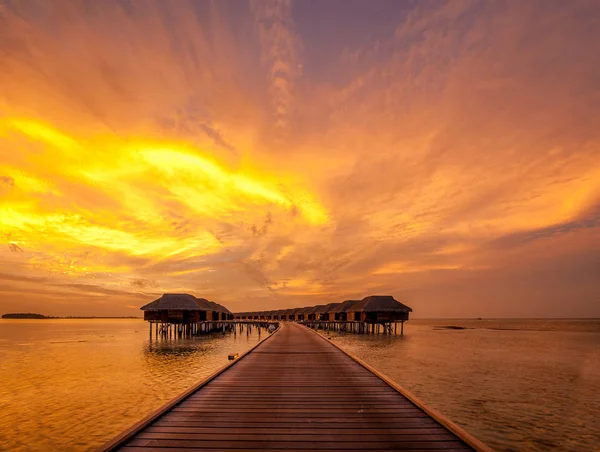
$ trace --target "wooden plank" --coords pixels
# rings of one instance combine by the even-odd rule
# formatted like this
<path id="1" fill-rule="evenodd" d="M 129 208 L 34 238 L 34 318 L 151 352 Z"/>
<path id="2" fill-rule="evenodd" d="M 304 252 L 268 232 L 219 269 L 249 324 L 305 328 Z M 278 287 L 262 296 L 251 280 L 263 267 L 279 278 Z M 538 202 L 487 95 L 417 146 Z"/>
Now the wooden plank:
<path id="1" fill-rule="evenodd" d="M 318 447 L 325 450 L 329 449 L 356 450 L 366 450 L 384 447 L 388 449 L 399 450 L 412 449 L 416 450 L 423 449 L 441 450 L 448 449 L 455 449 L 460 447 L 464 444 L 459 440 L 449 441 L 382 441 L 378 443 L 366 443 L 350 441 L 325 442 L 319 441 L 288 442 L 273 440 L 268 436 L 258 437 L 253 441 L 220 441 L 202 440 L 198 441 L 188 440 L 164 440 L 135 438 L 128 445 L 134 446 L 165 447 L 196 449 L 214 448 L 237 449 L 260 449 L 264 450 L 275 449 L 281 449 L 312 450 Z"/>
<path id="2" fill-rule="evenodd" d="M 133 452 L 217 451 L 268 450 L 272 452 L 285 450 L 344 451 L 363 450 L 464 451 L 475 450 L 383 380 L 334 347 L 329 342 L 300 325 L 286 324 L 252 352 L 232 366 L 164 410 L 162 414 L 130 434 L 125 442 L 112 449 Z"/>
<path id="3" fill-rule="evenodd" d="M 318 438 L 318 442 L 339 442 L 339 434 L 328 432 L 322 432 L 318 435 L 294 434 L 285 434 L 269 432 L 258 435 L 254 432 L 244 433 L 223 432 L 219 433 L 171 432 L 165 432 L 145 431 L 138 434 L 136 438 L 143 439 L 167 439 L 203 441 L 252 441 L 258 438 L 269 438 L 270 441 L 291 442 L 305 442 L 307 437 L 314 439 Z M 373 443 L 381 442 L 422 441 L 446 441 L 455 440 L 454 436 L 447 432 L 440 433 L 424 434 L 421 432 L 410 434 L 396 434 L 386 431 L 385 435 L 369 434 L 356 434 L 347 431 L 343 436 L 346 441 L 367 441 Z"/>
<path id="4" fill-rule="evenodd" d="M 195 449 L 176 447 L 159 447 L 137 446 L 126 446 L 119 450 L 126 452 L 189 452 Z M 202 452 L 240 452 L 241 449 L 207 448 L 195 450 L 202 450 Z M 439 449 L 404 449 L 404 452 L 439 452 Z M 346 452 L 342 449 L 311 449 L 312 452 Z M 459 448 L 449 449 L 445 449 L 444 452 L 464 452 L 472 449 Z M 390 448 L 380 448 L 378 449 L 365 449 L 376 452 L 382 452 L 384 451 L 389 452 Z M 287 452 L 293 449 L 269 449 L 269 452 Z"/>
<path id="5" fill-rule="evenodd" d="M 346 437 L 379 435 L 383 434 L 406 435 L 433 435 L 446 431 L 438 427 L 434 428 L 406 428 L 402 429 L 368 428 L 353 427 L 351 428 L 330 428 L 324 429 L 301 427 L 283 427 L 271 428 L 270 426 L 256 427 L 245 425 L 238 427 L 226 427 L 216 428 L 200 426 L 193 427 L 187 426 L 180 427 L 171 425 L 164 426 L 153 426 L 147 427 L 142 433 L 156 433 L 160 432 L 173 433 L 199 433 L 220 435 L 223 434 L 230 435 L 251 433 L 255 435 L 271 434 L 292 435 L 311 435 L 315 436 L 336 434 Z"/>
<path id="6" fill-rule="evenodd" d="M 192 420 L 170 419 L 167 421 L 158 421 L 152 425 L 163 426 L 208 427 L 234 429 L 241 427 L 254 427 L 269 428 L 273 430 L 281 428 L 296 428 L 309 427 L 315 429 L 358 429 L 367 427 L 374 428 L 380 428 L 396 430 L 415 428 L 434 428 L 440 426 L 434 421 L 426 417 L 424 418 L 414 419 L 410 418 L 404 419 L 396 419 L 388 421 L 384 420 L 373 420 L 366 422 L 362 420 L 343 419 L 337 423 L 330 420 L 320 420 L 316 422 L 313 420 L 290 419 L 280 420 L 276 423 L 270 422 L 263 422 L 243 420 L 232 420 L 225 423 L 221 421 L 203 420 Z"/>
<path id="7" fill-rule="evenodd" d="M 379 414 L 383 413 L 414 414 L 422 413 L 423 412 L 413 407 L 392 408 L 354 407 L 330 406 L 326 407 L 322 406 L 292 407 L 283 408 L 279 406 L 270 408 L 226 407 L 207 407 L 201 404 L 195 405 L 187 405 L 176 407 L 171 412 L 190 412 L 206 414 L 216 414 L 218 415 L 231 413 L 254 414 L 268 414 L 283 415 L 291 414 L 295 417 L 301 416 L 305 413 L 313 413 L 317 407 L 319 414 L 327 414 L 328 416 L 335 414 L 361 415 L 364 413 L 375 413 Z"/>

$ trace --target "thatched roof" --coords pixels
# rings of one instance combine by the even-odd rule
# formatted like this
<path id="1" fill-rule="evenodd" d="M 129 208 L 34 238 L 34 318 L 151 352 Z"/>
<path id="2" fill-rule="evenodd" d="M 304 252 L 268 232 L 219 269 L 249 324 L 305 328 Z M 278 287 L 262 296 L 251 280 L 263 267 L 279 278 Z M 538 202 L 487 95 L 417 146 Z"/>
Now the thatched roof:
<path id="1" fill-rule="evenodd" d="M 213 309 L 213 311 L 226 313 L 231 314 L 231 312 L 225 307 L 216 302 L 210 301 L 207 300 L 207 302 Z"/>
<path id="2" fill-rule="evenodd" d="M 391 296 L 370 296 L 351 306 L 347 311 L 354 312 L 412 312 L 412 309 L 396 300 Z"/>
<path id="3" fill-rule="evenodd" d="M 166 293 L 156 300 L 148 304 L 141 307 L 140 309 L 144 311 L 175 310 L 202 311 L 209 311 L 213 310 L 208 303 L 189 294 L 168 294 Z"/>
<path id="4" fill-rule="evenodd" d="M 206 299 L 196 297 L 196 303 L 204 309 L 202 310 L 211 311 L 216 311 L 218 312 L 213 304 Z"/>
<path id="5" fill-rule="evenodd" d="M 346 312 L 354 305 L 360 302 L 362 300 L 346 300 L 346 301 L 339 303 L 337 303 L 335 307 L 330 310 L 329 312 L 334 313 Z"/>
<path id="6" fill-rule="evenodd" d="M 347 300 L 340 303 L 330 303 L 326 305 L 320 305 L 308 307 L 285 309 L 269 311 L 265 311 L 241 313 L 235 315 L 273 315 L 304 315 L 326 313 L 351 312 L 412 312 L 412 309 L 396 300 L 391 296 L 370 296 L 360 300 Z"/>
<path id="7" fill-rule="evenodd" d="M 323 307 L 324 309 L 325 305 L 318 305 L 310 308 L 304 313 L 307 314 L 314 314 L 318 313 L 323 312 L 322 309 Z"/>
<path id="8" fill-rule="evenodd" d="M 341 303 L 330 303 L 326 305 L 325 305 L 322 310 L 319 310 L 320 313 L 327 313 L 334 312 L 333 309 L 334 309 Z"/>

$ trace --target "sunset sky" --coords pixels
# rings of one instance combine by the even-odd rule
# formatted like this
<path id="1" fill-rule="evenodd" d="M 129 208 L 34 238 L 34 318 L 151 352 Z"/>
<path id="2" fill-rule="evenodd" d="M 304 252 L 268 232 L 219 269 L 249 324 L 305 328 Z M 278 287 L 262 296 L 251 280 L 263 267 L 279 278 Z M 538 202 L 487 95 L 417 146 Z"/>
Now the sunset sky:
<path id="1" fill-rule="evenodd" d="M 0 312 L 38 312 L 51 315 L 140 315 L 139 307 L 166 292 L 185 292 L 220 302 L 234 311 L 289 308 L 387 293 L 414 308 L 414 317 L 600 317 L 600 3 L 594 0 L 462 1 L 184 1 L 0 0 Z"/>

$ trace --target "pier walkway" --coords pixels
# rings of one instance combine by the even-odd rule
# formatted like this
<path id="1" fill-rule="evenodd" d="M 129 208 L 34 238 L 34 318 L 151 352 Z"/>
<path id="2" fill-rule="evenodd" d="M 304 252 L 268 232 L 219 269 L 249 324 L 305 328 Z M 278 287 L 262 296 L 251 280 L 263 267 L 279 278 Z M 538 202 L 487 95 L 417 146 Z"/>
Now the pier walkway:
<path id="1" fill-rule="evenodd" d="M 490 450 L 465 433 L 458 432 L 441 418 L 437 420 L 371 371 L 314 332 L 301 325 L 282 323 L 279 330 L 226 370 L 164 411 L 118 438 L 103 449 L 133 452 L 216 451 L 265 450 L 353 451 L 358 450 L 451 451 Z"/>

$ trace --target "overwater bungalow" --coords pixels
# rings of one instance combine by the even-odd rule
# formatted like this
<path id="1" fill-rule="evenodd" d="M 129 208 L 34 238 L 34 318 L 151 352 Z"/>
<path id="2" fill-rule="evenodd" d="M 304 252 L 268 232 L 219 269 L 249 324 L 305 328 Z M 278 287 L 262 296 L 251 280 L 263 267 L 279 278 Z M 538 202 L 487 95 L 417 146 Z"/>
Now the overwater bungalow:
<path id="1" fill-rule="evenodd" d="M 295 321 L 294 314 L 296 310 L 297 309 L 292 308 L 284 311 L 284 315 L 285 315 L 287 321 Z"/>
<path id="2" fill-rule="evenodd" d="M 220 320 L 221 307 L 215 303 L 203 298 L 197 298 L 197 302 L 206 306 L 208 310 L 207 313 L 207 319 L 205 320 L 212 321 L 216 321 Z"/>
<path id="3" fill-rule="evenodd" d="M 283 321 L 287 321 L 287 310 L 280 310 L 279 313 L 279 319 Z"/>
<path id="4" fill-rule="evenodd" d="M 213 308 L 212 319 L 208 320 L 221 321 L 228 320 L 232 320 L 233 314 L 225 307 L 216 302 L 200 299 L 206 301 L 209 306 Z"/>
<path id="5" fill-rule="evenodd" d="M 396 300 L 391 296 L 369 296 L 350 306 L 347 310 L 349 321 L 353 320 L 368 323 L 382 323 L 408 320 L 410 311 L 412 313 L 412 309 Z"/>
<path id="6" fill-rule="evenodd" d="M 330 303 L 326 305 L 322 307 L 324 308 L 318 310 L 318 313 L 317 320 L 324 321 L 333 321 L 334 319 L 334 314 L 332 311 L 341 303 Z"/>
<path id="7" fill-rule="evenodd" d="M 152 322 L 175 324 L 189 324 L 209 320 L 208 317 L 212 315 L 213 308 L 208 304 L 207 300 L 197 298 L 189 294 L 173 294 L 165 293 L 159 298 L 139 308 L 144 312 L 144 320 Z"/>
<path id="8" fill-rule="evenodd" d="M 319 319 L 318 317 L 321 309 L 326 305 L 318 305 L 308 309 L 308 311 L 304 314 L 306 315 L 306 319 L 310 321 L 314 321 Z"/>
<path id="9" fill-rule="evenodd" d="M 363 333 L 374 333 L 382 331 L 386 334 L 396 334 L 396 324 L 400 323 L 400 334 L 403 334 L 403 323 L 407 320 L 412 309 L 396 300 L 391 296 L 370 296 L 360 300 L 348 300 L 338 303 L 332 303 L 308 307 L 287 309 L 260 312 L 240 313 L 248 319 L 279 321 L 299 321 L 318 329 L 336 330 Z M 236 314 L 236 318 L 240 318 L 240 314 Z"/>
<path id="10" fill-rule="evenodd" d="M 333 320 L 342 322 L 349 321 L 348 314 L 348 310 L 355 304 L 360 302 L 362 300 L 347 300 L 337 304 L 334 308 L 329 311 L 330 317 L 333 316 Z"/>
<path id="11" fill-rule="evenodd" d="M 298 313 L 302 311 L 303 308 L 294 308 L 290 310 L 290 314 L 288 316 L 290 321 L 295 321 L 299 320 L 298 317 Z"/>
<path id="12" fill-rule="evenodd" d="M 272 319 L 275 320 L 280 320 L 280 315 L 282 311 L 280 310 L 275 310 L 271 312 L 272 316 Z"/>
<path id="13" fill-rule="evenodd" d="M 314 307 L 305 307 L 297 309 L 295 317 L 299 321 L 303 321 L 308 319 L 308 312 L 313 310 Z"/>

